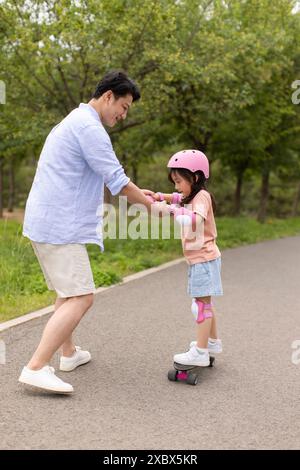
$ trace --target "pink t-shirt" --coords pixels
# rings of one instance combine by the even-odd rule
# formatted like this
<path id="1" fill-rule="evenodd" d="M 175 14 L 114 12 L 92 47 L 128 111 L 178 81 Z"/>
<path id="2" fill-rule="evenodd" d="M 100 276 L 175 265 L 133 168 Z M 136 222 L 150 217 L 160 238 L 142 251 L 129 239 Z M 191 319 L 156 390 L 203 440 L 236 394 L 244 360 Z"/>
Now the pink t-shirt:
<path id="1" fill-rule="evenodd" d="M 182 233 L 181 231 L 183 252 L 188 264 L 192 264 L 210 261 L 222 256 L 216 244 L 217 232 L 213 211 L 211 197 L 209 193 L 205 190 L 201 190 L 193 199 L 191 203 L 191 209 L 203 217 L 204 220 L 199 227 L 197 226 L 194 235 L 188 228 L 182 227 Z"/>

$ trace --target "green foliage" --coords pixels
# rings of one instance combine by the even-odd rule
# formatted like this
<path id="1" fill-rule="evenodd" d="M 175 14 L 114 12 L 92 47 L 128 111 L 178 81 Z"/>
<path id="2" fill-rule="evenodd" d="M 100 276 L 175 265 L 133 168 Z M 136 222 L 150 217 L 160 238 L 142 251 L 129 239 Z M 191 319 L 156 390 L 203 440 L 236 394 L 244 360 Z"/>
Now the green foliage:
<path id="1" fill-rule="evenodd" d="M 21 236 L 21 225 L 16 222 L 0 222 L 0 322 L 54 303 L 56 294 L 48 291 L 44 278 L 29 241 Z M 124 276 L 152 267 L 182 256 L 181 241 L 172 238 L 168 240 L 106 240 L 105 246 L 106 250 L 104 254 L 100 252 L 99 247 L 95 245 L 89 245 L 88 250 L 96 286 L 108 286 L 120 282 Z M 217 217 L 218 235 L 218 244 L 221 250 L 250 243 L 254 243 L 264 240 L 300 234 L 300 218 L 282 219 L 268 219 L 265 225 L 260 224 L 254 219 L 243 217 L 237 218 Z"/>
<path id="2" fill-rule="evenodd" d="M 300 66 L 299 41 L 300 14 L 293 11 L 296 2 L 292 0 L 211 1 L 197 0 L 112 0 L 12 1 L 0 2 L 0 77 L 7 85 L 7 104 L 0 107 L 0 159 L 4 164 L 4 177 L 12 160 L 16 174 L 17 203 L 23 205 L 31 183 L 33 171 L 45 138 L 51 128 L 82 101 L 88 101 L 100 77 L 109 69 L 122 68 L 136 80 L 142 91 L 142 100 L 133 106 L 128 119 L 110 132 L 118 155 L 131 177 L 139 183 L 141 169 L 148 165 L 150 171 L 155 157 L 168 156 L 175 150 L 186 147 L 195 147 L 207 152 L 210 161 L 222 171 L 229 171 L 242 187 L 239 196 L 232 181 L 224 190 L 234 200 L 233 194 L 242 199 L 242 207 L 251 206 L 245 186 L 249 177 L 256 178 L 268 174 L 290 181 L 297 187 L 299 179 L 299 108 L 291 103 L 292 82 L 298 78 Z M 151 187 L 157 186 L 160 179 L 155 172 L 148 177 Z M 4 182 L 5 202 L 8 197 L 10 183 Z M 228 200 L 228 213 L 232 212 L 234 202 Z M 256 209 L 262 204 L 257 196 Z"/>
<path id="3" fill-rule="evenodd" d="M 96 288 L 97 287 L 104 286 L 108 286 L 116 283 L 121 281 L 121 277 L 116 274 L 116 273 L 109 271 L 102 271 L 100 266 L 94 263 L 93 264 L 93 268 L 92 266 L 94 278 Z"/>

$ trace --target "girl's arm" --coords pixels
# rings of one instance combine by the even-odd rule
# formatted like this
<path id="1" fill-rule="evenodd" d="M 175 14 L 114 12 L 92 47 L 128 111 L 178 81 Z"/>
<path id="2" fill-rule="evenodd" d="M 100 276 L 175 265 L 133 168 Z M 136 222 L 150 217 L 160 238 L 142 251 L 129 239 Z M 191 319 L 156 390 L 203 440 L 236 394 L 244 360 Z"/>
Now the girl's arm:
<path id="1" fill-rule="evenodd" d="M 200 230 L 204 221 L 203 217 L 199 214 L 183 207 L 177 207 L 173 205 L 167 207 L 170 208 L 170 212 L 174 217 L 175 221 L 180 224 L 180 225 L 188 228 L 188 230 L 192 229 L 192 231 Z"/>
<path id="2" fill-rule="evenodd" d="M 182 197 L 180 193 L 175 192 L 171 194 L 167 194 L 159 192 L 155 193 L 155 197 L 157 197 L 157 200 L 160 201 L 166 201 L 167 203 L 174 204 L 180 204 L 181 200 Z"/>
<path id="3" fill-rule="evenodd" d="M 142 189 L 143 193 L 147 196 L 149 196 L 156 201 L 161 202 L 165 201 L 166 202 L 170 204 L 180 204 L 181 200 L 182 197 L 180 193 L 175 192 L 171 194 L 169 194 L 158 192 L 154 193 L 153 191 L 146 189 Z"/>
<path id="4" fill-rule="evenodd" d="M 196 224 L 197 216 L 200 217 L 199 214 L 184 207 L 177 207 L 174 205 L 170 205 L 169 207 L 168 205 L 169 211 L 169 213 L 174 216 L 174 219 L 181 225 L 192 225 Z"/>
<path id="5" fill-rule="evenodd" d="M 189 225 L 193 227 L 194 230 L 195 226 L 200 227 L 201 222 L 203 222 L 203 217 L 199 214 L 184 207 L 179 207 L 174 204 L 170 205 L 158 202 L 152 205 L 152 209 L 154 214 L 160 216 L 165 216 L 169 214 L 173 216 L 177 223 L 181 224 L 179 225 L 189 226 Z"/>

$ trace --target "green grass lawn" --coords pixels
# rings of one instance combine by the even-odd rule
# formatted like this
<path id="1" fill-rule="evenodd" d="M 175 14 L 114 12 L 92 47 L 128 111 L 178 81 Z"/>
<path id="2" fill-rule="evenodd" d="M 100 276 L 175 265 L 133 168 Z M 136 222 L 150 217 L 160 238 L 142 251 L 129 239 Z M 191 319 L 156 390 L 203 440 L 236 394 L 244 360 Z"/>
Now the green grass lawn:
<path id="1" fill-rule="evenodd" d="M 56 294 L 48 291 L 38 263 L 28 240 L 22 236 L 22 225 L 15 221 L 6 221 L 0 220 L 0 323 L 54 303 Z M 121 281 L 124 276 L 155 266 L 182 256 L 180 240 L 173 239 L 169 240 L 132 240 L 106 240 L 104 253 L 95 245 L 88 246 L 96 287 L 110 285 Z M 270 219 L 265 224 L 261 224 L 250 218 L 235 218 L 223 217 L 217 219 L 218 235 L 218 244 L 221 249 L 259 242 L 263 240 L 272 239 L 300 234 L 300 217 L 281 220 L 277 219 Z"/>

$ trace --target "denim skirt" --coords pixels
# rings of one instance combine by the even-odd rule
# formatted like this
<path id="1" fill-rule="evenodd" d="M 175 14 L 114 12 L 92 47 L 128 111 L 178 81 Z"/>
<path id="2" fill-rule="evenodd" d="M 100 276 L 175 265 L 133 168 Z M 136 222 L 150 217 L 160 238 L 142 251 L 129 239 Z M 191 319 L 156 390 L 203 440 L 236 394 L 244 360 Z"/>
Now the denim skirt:
<path id="1" fill-rule="evenodd" d="M 221 277 L 221 256 L 216 259 L 207 262 L 203 262 L 190 265 L 188 269 L 188 294 L 192 297 L 223 296 L 223 291 Z"/>

